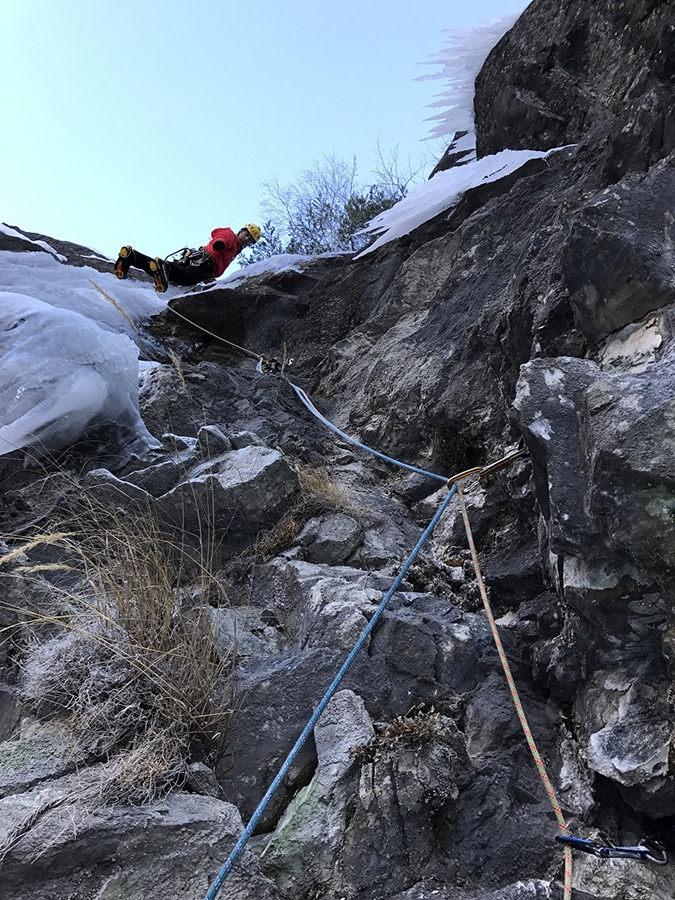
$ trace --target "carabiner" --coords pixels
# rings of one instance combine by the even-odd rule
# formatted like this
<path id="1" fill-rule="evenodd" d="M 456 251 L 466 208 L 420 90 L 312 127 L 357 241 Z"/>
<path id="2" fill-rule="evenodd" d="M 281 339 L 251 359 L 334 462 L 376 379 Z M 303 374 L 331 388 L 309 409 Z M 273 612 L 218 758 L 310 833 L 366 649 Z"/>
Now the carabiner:
<path id="1" fill-rule="evenodd" d="M 567 844 L 574 849 L 605 859 L 616 858 L 629 858 L 653 863 L 657 865 L 665 865 L 669 862 L 666 850 L 659 842 L 645 839 L 641 840 L 639 844 L 634 846 L 615 846 L 610 844 L 604 845 L 596 841 L 565 835 L 556 835 L 554 840 Z"/>
<path id="2" fill-rule="evenodd" d="M 263 356 L 260 356 L 255 370 L 262 374 L 279 374 L 283 372 L 282 366 L 275 358 L 267 358 Z"/>
<path id="3" fill-rule="evenodd" d="M 473 490 L 483 478 L 503 468 L 516 459 L 526 454 L 527 450 L 523 447 L 518 449 L 514 452 L 508 454 L 495 462 L 482 466 L 476 466 L 457 473 L 447 480 L 446 485 L 449 490 L 454 483 L 472 476 L 476 476 L 476 480 L 469 487 L 462 489 L 465 494 Z"/>

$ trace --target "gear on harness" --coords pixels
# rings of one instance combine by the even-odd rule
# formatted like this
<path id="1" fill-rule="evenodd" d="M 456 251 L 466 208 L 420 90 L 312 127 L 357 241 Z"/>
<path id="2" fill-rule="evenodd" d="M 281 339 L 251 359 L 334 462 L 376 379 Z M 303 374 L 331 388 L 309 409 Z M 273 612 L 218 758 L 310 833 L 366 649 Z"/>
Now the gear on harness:
<path id="1" fill-rule="evenodd" d="M 185 247 L 169 255 L 166 259 L 177 264 L 187 266 L 199 266 L 206 262 L 212 262 L 212 258 L 208 252 L 203 248 L 198 249 Z"/>
<path id="2" fill-rule="evenodd" d="M 596 841 L 564 835 L 556 835 L 554 840 L 568 845 L 574 849 L 605 859 L 616 858 L 629 858 L 652 863 L 662 866 L 668 864 L 668 857 L 665 848 L 657 841 L 642 839 L 636 846 L 615 846 L 610 843 L 603 844 Z"/>

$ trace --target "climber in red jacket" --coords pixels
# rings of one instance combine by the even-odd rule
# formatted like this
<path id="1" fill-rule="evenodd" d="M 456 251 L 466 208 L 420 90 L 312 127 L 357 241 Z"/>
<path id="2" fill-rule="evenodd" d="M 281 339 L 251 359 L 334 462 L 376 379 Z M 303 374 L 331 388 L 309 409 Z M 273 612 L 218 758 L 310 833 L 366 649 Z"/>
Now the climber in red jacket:
<path id="1" fill-rule="evenodd" d="M 197 249 L 184 248 L 167 259 L 151 258 L 128 246 L 122 247 L 114 267 L 114 274 L 121 279 L 126 278 L 129 268 L 133 266 L 141 269 L 153 277 L 155 282 L 155 289 L 159 292 L 165 292 L 170 285 L 190 286 L 219 277 L 243 249 L 256 243 L 261 237 L 260 227 L 250 222 L 235 234 L 231 228 L 217 228 L 212 231 L 210 243 Z"/>

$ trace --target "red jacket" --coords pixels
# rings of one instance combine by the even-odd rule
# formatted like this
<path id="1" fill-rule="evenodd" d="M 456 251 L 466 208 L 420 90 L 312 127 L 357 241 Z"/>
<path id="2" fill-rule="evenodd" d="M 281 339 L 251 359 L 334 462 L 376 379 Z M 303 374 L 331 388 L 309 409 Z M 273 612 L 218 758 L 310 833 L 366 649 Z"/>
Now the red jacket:
<path id="1" fill-rule="evenodd" d="M 215 265 L 214 277 L 219 277 L 230 264 L 235 257 L 242 249 L 235 233 L 229 228 L 215 228 L 211 234 L 211 241 L 203 248 L 209 253 L 213 260 Z M 215 250 L 213 244 L 218 241 L 222 242 L 226 245 L 223 249 Z"/>

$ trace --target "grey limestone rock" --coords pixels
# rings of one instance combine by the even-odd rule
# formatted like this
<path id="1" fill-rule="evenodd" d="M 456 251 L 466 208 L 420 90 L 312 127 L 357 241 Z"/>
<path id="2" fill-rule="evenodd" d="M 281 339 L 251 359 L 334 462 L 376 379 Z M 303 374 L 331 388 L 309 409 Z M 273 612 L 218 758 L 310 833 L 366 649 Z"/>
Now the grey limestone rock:
<path id="1" fill-rule="evenodd" d="M 368 744 L 375 735 L 372 724 L 360 698 L 351 691 L 345 690 L 334 695 L 314 730 L 317 755 L 317 767 L 311 782 L 294 797 L 261 854 L 261 865 L 264 873 L 273 878 L 283 896 L 292 896 L 330 883 L 347 822 L 348 808 L 358 780 L 357 767 L 352 751 L 361 745 Z"/>
<path id="2" fill-rule="evenodd" d="M 227 544 L 240 547 L 254 541 L 259 531 L 274 524 L 288 508 L 298 489 L 298 477 L 280 452 L 260 445 L 252 444 L 226 453 L 188 471 L 184 479 L 156 501 L 159 515 L 181 527 L 197 533 L 210 520 L 222 534 Z"/>
<path id="3" fill-rule="evenodd" d="M 243 827 L 235 807 L 209 796 L 177 793 L 142 807 L 97 805 L 92 783 L 82 784 L 82 779 L 71 775 L 44 788 L 0 800 L 1 819 L 0 846 L 5 847 L 0 892 L 1 900 L 27 900 L 38 895 L 61 900 L 88 900 L 94 896 L 98 900 L 157 900 L 177 895 L 192 900 L 202 899 Z M 254 896 L 272 900 L 278 896 L 272 884 L 260 875 L 257 863 L 248 850 L 228 883 L 228 896 L 239 898 Z"/>
<path id="4" fill-rule="evenodd" d="M 321 515 L 307 522 L 299 536 L 298 540 L 304 548 L 304 556 L 311 563 L 324 563 L 330 565 L 344 565 L 362 541 L 364 533 L 363 527 L 351 516 L 341 513 Z"/>

